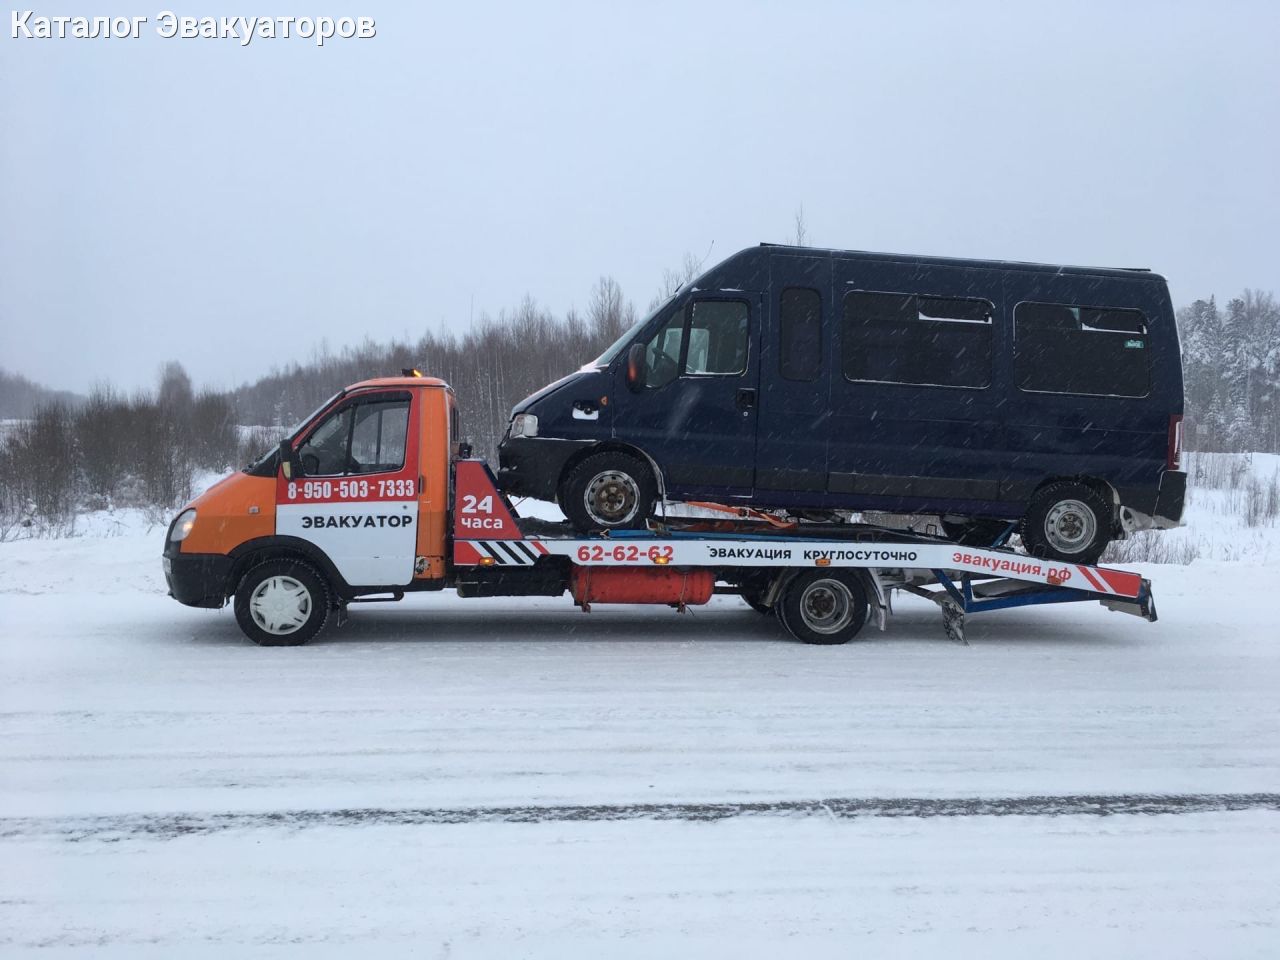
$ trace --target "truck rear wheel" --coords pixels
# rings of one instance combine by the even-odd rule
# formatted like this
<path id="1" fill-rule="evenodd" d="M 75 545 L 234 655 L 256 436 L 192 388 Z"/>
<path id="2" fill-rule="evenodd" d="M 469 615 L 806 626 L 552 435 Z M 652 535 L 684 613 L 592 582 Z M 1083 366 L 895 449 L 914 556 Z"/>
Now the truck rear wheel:
<path id="1" fill-rule="evenodd" d="M 823 645 L 843 644 L 853 639 L 865 624 L 868 612 L 868 605 L 864 588 L 858 576 L 845 571 L 810 571 L 797 576 L 786 586 L 778 606 L 779 616 L 791 636 L 805 643 Z"/>
<path id="2" fill-rule="evenodd" d="M 244 575 L 235 593 L 234 610 L 237 621 L 245 635 L 259 646 L 289 646 L 305 644 L 321 630 L 327 621 L 330 603 L 328 587 L 323 577 L 311 566 L 303 561 L 294 559 L 276 559 L 257 564 Z"/>
<path id="3" fill-rule="evenodd" d="M 600 530 L 642 528 L 652 512 L 657 496 L 657 486 L 649 466 L 637 457 L 622 452 L 608 451 L 587 457 L 567 475 L 557 494 L 563 511 L 577 531 L 585 533 Z"/>
<path id="4" fill-rule="evenodd" d="M 1112 533 L 1112 506 L 1095 488 L 1076 481 L 1061 481 L 1044 487 L 1034 495 L 1019 528 L 1024 546 L 1031 555 L 1047 559 L 1072 563 L 1091 564 L 1096 562 L 1110 541 Z"/>

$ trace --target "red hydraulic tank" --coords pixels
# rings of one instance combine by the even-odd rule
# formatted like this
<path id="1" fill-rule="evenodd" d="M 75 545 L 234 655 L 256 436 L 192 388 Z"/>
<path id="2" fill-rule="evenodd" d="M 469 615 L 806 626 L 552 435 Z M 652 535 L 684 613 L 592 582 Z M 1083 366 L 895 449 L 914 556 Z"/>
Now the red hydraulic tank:
<path id="1" fill-rule="evenodd" d="M 667 568 L 651 569 L 593 567 L 575 565 L 571 571 L 570 586 L 574 601 L 580 604 L 599 603 L 696 605 L 706 604 L 714 593 L 715 574 L 707 570 L 682 571 Z"/>

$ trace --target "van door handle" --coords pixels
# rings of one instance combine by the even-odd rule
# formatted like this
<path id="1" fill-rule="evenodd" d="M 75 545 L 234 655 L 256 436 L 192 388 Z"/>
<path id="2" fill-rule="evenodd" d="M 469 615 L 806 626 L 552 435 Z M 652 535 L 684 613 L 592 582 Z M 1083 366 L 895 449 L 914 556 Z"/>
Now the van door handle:
<path id="1" fill-rule="evenodd" d="M 736 400 L 737 408 L 742 411 L 745 417 L 755 406 L 756 400 L 756 390 L 753 388 L 742 388 L 737 391 Z"/>

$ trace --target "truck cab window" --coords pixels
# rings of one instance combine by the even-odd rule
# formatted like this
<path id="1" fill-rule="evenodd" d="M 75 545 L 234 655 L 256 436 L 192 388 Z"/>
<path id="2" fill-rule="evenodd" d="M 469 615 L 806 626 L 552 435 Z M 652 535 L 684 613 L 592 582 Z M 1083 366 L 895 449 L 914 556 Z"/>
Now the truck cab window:
<path id="1" fill-rule="evenodd" d="M 745 372 L 748 352 L 749 330 L 749 312 L 747 304 L 741 301 L 704 301 L 695 301 L 689 328 L 688 350 L 684 373 L 691 375 L 733 375 Z"/>
<path id="2" fill-rule="evenodd" d="M 345 472 L 351 421 L 355 407 L 348 406 L 332 414 L 314 429 L 298 451 L 305 475 L 320 476 L 339 475 Z"/>
<path id="3" fill-rule="evenodd" d="M 375 473 L 401 469 L 404 463 L 408 418 L 408 400 L 363 404 L 357 407 L 352 432 L 350 473 Z"/>
<path id="4" fill-rule="evenodd" d="M 386 472 L 400 469 L 404 464 L 409 408 L 409 399 L 377 400 L 347 406 L 329 416 L 313 430 L 298 450 L 305 476 L 334 476 Z"/>

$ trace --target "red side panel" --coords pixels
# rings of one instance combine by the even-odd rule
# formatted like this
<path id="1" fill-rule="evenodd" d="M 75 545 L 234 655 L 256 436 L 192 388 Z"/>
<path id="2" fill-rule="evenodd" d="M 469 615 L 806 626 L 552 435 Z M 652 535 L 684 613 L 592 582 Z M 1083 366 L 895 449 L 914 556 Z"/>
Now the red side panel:
<path id="1" fill-rule="evenodd" d="M 520 540 L 522 536 L 504 495 L 497 490 L 495 481 L 487 465 L 480 460 L 459 460 L 455 467 L 454 524 L 453 535 L 456 540 Z"/>

